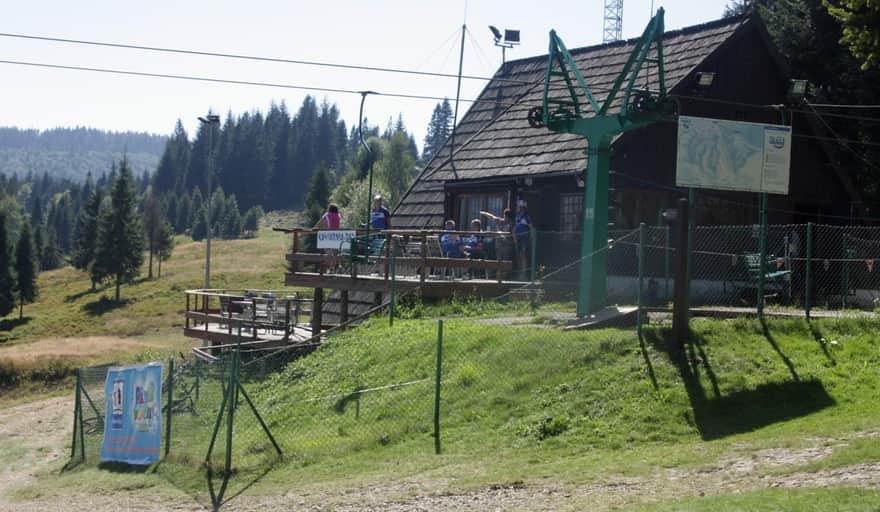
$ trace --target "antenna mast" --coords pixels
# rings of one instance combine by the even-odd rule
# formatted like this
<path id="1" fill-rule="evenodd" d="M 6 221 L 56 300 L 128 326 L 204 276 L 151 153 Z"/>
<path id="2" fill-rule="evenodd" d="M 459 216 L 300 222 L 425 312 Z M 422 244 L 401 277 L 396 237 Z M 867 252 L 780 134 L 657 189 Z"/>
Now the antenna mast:
<path id="1" fill-rule="evenodd" d="M 605 0 L 603 34 L 603 43 L 615 42 L 622 39 L 622 30 L 623 0 Z"/>

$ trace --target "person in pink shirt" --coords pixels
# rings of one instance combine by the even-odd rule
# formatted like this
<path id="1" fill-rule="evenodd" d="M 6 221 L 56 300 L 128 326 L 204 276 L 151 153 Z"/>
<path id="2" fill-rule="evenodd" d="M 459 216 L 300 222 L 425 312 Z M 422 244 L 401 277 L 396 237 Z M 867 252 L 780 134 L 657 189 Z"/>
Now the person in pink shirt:
<path id="1" fill-rule="evenodd" d="M 319 220 L 314 227 L 316 229 L 328 229 L 333 230 L 340 229 L 341 223 L 341 218 L 338 207 L 336 204 L 331 203 L 328 207 L 327 211 Z M 326 264 L 326 267 L 330 269 L 335 269 L 336 265 L 336 256 L 339 250 L 335 249 L 325 249 L 325 253 L 333 257 L 330 263 Z"/>

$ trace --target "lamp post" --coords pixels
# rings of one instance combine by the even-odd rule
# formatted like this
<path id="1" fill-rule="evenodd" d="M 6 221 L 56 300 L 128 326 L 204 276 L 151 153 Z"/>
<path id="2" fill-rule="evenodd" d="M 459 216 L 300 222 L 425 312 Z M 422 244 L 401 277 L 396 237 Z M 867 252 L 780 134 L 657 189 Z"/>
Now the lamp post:
<path id="1" fill-rule="evenodd" d="M 205 289 L 210 289 L 210 266 L 211 244 L 211 220 L 210 215 L 212 191 L 213 157 L 212 149 L 213 139 L 214 125 L 219 125 L 221 118 L 217 115 L 209 114 L 204 117 L 197 118 L 203 125 L 207 125 L 209 132 L 209 139 L 206 165 L 207 169 L 206 176 L 207 174 L 206 212 L 205 216 L 206 226 L 206 246 L 205 269 Z"/>

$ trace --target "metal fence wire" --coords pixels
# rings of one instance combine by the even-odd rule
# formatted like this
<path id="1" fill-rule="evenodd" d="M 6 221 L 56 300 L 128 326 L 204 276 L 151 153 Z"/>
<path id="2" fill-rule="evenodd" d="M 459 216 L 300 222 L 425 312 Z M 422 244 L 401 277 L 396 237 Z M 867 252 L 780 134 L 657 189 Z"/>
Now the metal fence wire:
<path id="1" fill-rule="evenodd" d="M 671 309 L 679 242 L 668 226 L 610 231 L 608 244 L 592 255 L 606 258 L 608 303 L 638 307 L 637 327 L 604 330 L 598 338 L 576 330 L 555 332 L 550 338 L 537 328 L 535 308 L 541 300 L 563 301 L 576 299 L 581 263 L 580 238 L 569 233 L 535 232 L 527 261 L 527 279 L 484 303 L 508 303 L 500 316 L 470 315 L 466 303 L 445 322 L 419 318 L 414 304 L 400 306 L 407 321 L 389 322 L 380 316 L 392 309 L 382 306 L 370 310 L 359 327 L 332 330 L 300 344 L 234 344 L 200 350 L 201 357 L 168 360 L 164 365 L 163 410 L 170 420 L 162 434 L 165 474 L 204 473 L 215 505 L 241 490 L 282 459 L 302 464 L 356 459 L 359 453 L 390 448 L 410 453 L 463 452 L 479 445 L 478 429 L 487 427 L 476 404 L 496 409 L 491 427 L 508 431 L 513 444 L 524 437 L 542 440 L 574 427 L 587 427 L 598 432 L 627 406 L 602 386 L 602 353 L 638 348 L 645 311 Z M 764 231 L 755 226 L 696 227 L 689 238 L 690 307 L 734 308 L 739 312 L 783 311 L 787 314 L 806 314 L 812 308 L 875 310 L 880 293 L 880 228 L 803 224 L 770 226 Z M 108 367 L 78 369 L 71 459 L 97 464 L 106 407 L 104 390 Z M 560 417 L 551 403 L 535 403 L 535 386 L 552 387 L 562 399 L 589 400 L 602 395 L 602 411 L 583 418 Z M 573 379 L 570 368 L 581 368 L 592 376 Z M 407 298 L 417 302 L 420 290 L 409 290 Z M 539 248 L 554 258 L 534 258 Z M 475 276 L 459 275 L 445 278 L 467 280 Z"/>

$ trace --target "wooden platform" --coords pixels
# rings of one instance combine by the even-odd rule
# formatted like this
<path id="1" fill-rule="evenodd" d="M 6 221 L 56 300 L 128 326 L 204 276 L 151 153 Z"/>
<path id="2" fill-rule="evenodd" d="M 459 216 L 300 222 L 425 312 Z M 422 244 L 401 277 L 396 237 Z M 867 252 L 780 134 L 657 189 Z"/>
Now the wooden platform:
<path id="1" fill-rule="evenodd" d="M 420 287 L 422 296 L 428 298 L 437 298 L 450 297 L 456 294 L 469 294 L 486 297 L 495 297 L 530 284 L 523 281 L 485 279 L 451 278 L 429 277 L 423 281 L 417 276 L 398 276 L 395 285 L 400 294 Z M 392 280 L 380 274 L 360 275 L 354 277 L 344 274 L 297 272 L 296 274 L 288 273 L 285 277 L 285 285 L 287 286 L 382 293 L 390 293 Z"/>
<path id="2" fill-rule="evenodd" d="M 242 328 L 241 344 L 251 347 L 258 345 L 262 348 L 279 347 L 303 342 L 312 338 L 312 330 L 307 326 L 297 326 L 292 329 L 286 340 L 283 331 L 258 328 L 254 330 Z M 238 339 L 237 329 L 230 330 L 227 323 L 210 322 L 210 323 L 183 329 L 186 337 L 205 340 L 212 345 L 228 345 L 237 343 Z"/>

